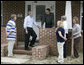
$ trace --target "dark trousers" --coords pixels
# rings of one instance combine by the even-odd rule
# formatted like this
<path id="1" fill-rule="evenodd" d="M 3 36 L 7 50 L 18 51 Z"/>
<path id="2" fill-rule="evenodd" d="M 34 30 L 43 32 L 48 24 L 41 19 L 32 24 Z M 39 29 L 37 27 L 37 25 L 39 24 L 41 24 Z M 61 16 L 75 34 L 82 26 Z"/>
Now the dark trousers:
<path id="1" fill-rule="evenodd" d="M 74 39 L 74 57 L 78 58 L 79 56 L 78 52 L 79 48 L 79 45 L 81 37 L 77 37 L 79 38 Z"/>
<path id="2" fill-rule="evenodd" d="M 52 28 L 54 26 L 50 25 L 47 25 L 46 23 L 45 28 Z"/>
<path id="3" fill-rule="evenodd" d="M 66 43 L 65 41 L 64 48 L 64 57 L 65 59 L 67 55 L 66 52 Z"/>
<path id="4" fill-rule="evenodd" d="M 67 56 L 67 51 L 66 47 L 67 41 L 65 41 L 65 43 L 63 47 L 64 47 L 64 51 L 63 49 L 64 53 L 64 58 L 68 57 Z M 66 38 L 68 39 L 68 34 L 66 34 Z"/>
<path id="5" fill-rule="evenodd" d="M 32 36 L 32 39 L 30 43 L 30 46 L 34 45 L 34 44 L 36 40 L 37 36 L 34 30 L 32 29 L 34 28 L 27 27 L 28 34 L 27 35 L 25 30 L 25 50 L 28 49 L 30 36 Z"/>

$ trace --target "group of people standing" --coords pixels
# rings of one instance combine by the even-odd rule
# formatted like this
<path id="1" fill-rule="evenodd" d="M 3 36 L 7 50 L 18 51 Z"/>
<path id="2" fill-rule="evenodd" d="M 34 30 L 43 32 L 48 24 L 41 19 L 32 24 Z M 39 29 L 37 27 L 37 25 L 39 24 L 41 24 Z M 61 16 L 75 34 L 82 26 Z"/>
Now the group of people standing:
<path id="1" fill-rule="evenodd" d="M 66 48 L 66 43 L 68 36 L 68 27 L 67 23 L 66 18 L 65 16 L 62 16 L 60 21 L 57 22 L 56 34 L 57 36 L 57 44 L 59 56 L 58 57 L 58 61 L 56 62 L 61 63 L 65 62 L 64 61 L 64 58 L 68 57 L 67 56 L 67 55 L 66 51 L 67 53 Z M 79 23 L 78 17 L 73 17 L 73 24 L 72 35 L 73 37 L 72 38 L 74 39 L 74 43 L 73 48 L 74 52 L 73 55 L 74 53 L 74 58 L 78 58 L 79 56 L 78 51 L 81 38 L 81 29 Z M 69 44 L 69 43 L 68 42 L 68 44 Z"/>
<path id="2" fill-rule="evenodd" d="M 37 36 L 34 30 L 33 29 L 33 24 L 39 28 L 43 27 L 44 22 L 45 24 L 45 28 L 53 28 L 54 27 L 55 29 L 54 22 L 54 14 L 52 13 L 51 12 L 49 8 L 47 8 L 45 12 L 44 17 L 43 15 L 41 22 L 42 20 L 41 27 L 37 24 L 33 17 L 33 13 L 34 12 L 30 11 L 28 16 L 25 17 L 23 27 L 24 27 L 25 35 L 25 50 L 29 51 L 29 49 L 30 51 L 29 46 L 34 47 L 35 45 L 35 43 Z M 55 31 L 56 31 L 57 42 L 58 54 L 59 52 L 58 61 L 59 63 L 63 63 L 64 61 L 64 57 L 65 59 L 67 55 L 66 54 L 66 43 L 68 32 L 68 27 L 67 22 L 69 21 L 66 21 L 66 17 L 64 16 L 63 16 L 60 18 L 62 19 L 57 22 L 57 26 Z M 11 20 L 9 20 L 6 26 L 7 37 L 8 43 L 8 56 L 13 56 L 13 49 L 16 38 L 16 23 L 15 22 L 17 18 L 16 14 L 12 14 L 11 16 Z M 78 46 L 81 36 L 81 32 L 80 25 L 77 23 L 79 22 L 77 17 L 73 17 L 73 22 L 74 26 L 73 27 L 73 31 L 74 45 L 74 55 L 77 59 L 79 57 L 78 52 Z M 30 36 L 32 36 L 32 39 L 30 43 L 29 42 Z"/>

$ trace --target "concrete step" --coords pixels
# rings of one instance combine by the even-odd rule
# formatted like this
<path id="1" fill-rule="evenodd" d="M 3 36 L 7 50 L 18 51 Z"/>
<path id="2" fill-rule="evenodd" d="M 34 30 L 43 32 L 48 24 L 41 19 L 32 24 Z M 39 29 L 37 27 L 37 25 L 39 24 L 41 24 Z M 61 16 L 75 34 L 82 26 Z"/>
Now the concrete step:
<path id="1" fill-rule="evenodd" d="M 25 45 L 25 42 L 18 42 L 18 45 Z M 39 43 L 39 40 L 38 40 L 34 43 Z M 30 42 L 29 41 L 29 43 L 30 43 Z"/>
<path id="2" fill-rule="evenodd" d="M 24 48 L 25 50 L 24 45 L 20 45 L 15 49 L 20 50 L 24 50 Z"/>
<path id="3" fill-rule="evenodd" d="M 16 47 L 15 49 L 20 50 L 25 50 L 24 45 L 18 45 L 17 49 Z M 28 47 L 31 49 L 32 49 L 32 47 Z"/>
<path id="4" fill-rule="evenodd" d="M 32 50 L 28 51 L 24 50 L 20 49 L 22 50 L 18 49 L 14 49 L 13 53 L 16 54 L 23 54 L 32 55 Z"/>
<path id="5" fill-rule="evenodd" d="M 24 45 L 18 45 L 18 47 L 14 49 L 14 54 L 26 54 L 31 55 L 32 53 L 32 47 L 29 46 L 30 51 L 26 51 L 24 47 Z"/>

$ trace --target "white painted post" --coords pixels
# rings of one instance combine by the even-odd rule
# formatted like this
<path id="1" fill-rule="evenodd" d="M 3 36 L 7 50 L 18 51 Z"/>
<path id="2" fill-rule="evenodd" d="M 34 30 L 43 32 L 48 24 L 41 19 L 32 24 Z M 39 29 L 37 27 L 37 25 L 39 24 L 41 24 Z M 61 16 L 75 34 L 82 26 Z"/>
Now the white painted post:
<path id="1" fill-rule="evenodd" d="M 71 1 L 66 1 L 66 3 L 65 14 L 68 27 L 68 29 L 72 29 L 72 12 L 71 5 Z"/>

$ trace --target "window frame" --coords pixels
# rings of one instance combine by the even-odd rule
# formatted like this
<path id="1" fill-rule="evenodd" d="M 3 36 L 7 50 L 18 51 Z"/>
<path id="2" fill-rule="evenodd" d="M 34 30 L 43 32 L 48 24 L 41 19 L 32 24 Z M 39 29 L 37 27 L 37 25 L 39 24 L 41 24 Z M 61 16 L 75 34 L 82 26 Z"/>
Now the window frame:
<path id="1" fill-rule="evenodd" d="M 3 25 L 3 1 L 1 1 L 1 25 Z"/>
<path id="2" fill-rule="evenodd" d="M 83 31 L 83 24 L 82 26 L 83 22 L 83 2 L 81 0 L 80 5 L 80 19 L 81 31 Z"/>

